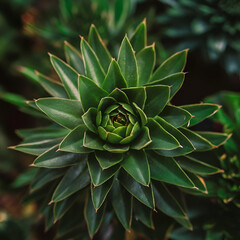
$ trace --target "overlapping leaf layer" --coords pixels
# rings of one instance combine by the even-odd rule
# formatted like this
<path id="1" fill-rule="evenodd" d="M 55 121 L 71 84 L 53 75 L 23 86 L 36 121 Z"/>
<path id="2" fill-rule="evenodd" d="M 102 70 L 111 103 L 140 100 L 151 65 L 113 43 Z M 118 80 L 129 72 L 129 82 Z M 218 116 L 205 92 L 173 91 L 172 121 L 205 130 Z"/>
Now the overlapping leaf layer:
<path id="1" fill-rule="evenodd" d="M 158 209 L 186 227 L 191 229 L 191 224 L 183 207 L 169 189 L 169 185 L 194 193 L 200 192 L 207 195 L 206 186 L 201 175 L 215 174 L 222 170 L 198 159 L 198 154 L 190 155 L 194 152 L 208 151 L 217 147 L 225 142 L 229 138 L 227 134 L 208 132 L 194 132 L 191 127 L 209 117 L 219 110 L 219 105 L 213 104 L 201 104 L 178 106 L 174 106 L 170 102 L 183 83 L 185 75 L 183 71 L 186 62 L 187 50 L 175 54 L 165 61 L 159 67 L 155 67 L 155 52 L 154 45 L 146 46 L 146 24 L 144 20 L 138 27 L 130 40 L 125 36 L 121 44 L 117 60 L 112 58 L 100 37 L 95 27 L 91 25 L 88 40 L 81 39 L 81 53 L 69 44 L 65 43 L 66 62 L 50 54 L 50 60 L 61 81 L 56 81 L 37 72 L 38 81 L 52 97 L 39 99 L 34 102 L 27 102 L 34 113 L 38 110 L 41 115 L 53 122 L 51 126 L 38 129 L 20 130 L 19 135 L 24 138 L 23 143 L 13 148 L 17 150 L 38 156 L 32 165 L 40 169 L 32 182 L 32 195 L 41 196 L 46 200 L 42 211 L 48 216 L 47 224 L 49 228 L 54 221 L 63 221 L 68 212 L 77 207 L 80 216 L 82 216 L 80 207 L 84 205 L 84 216 L 88 226 L 90 236 L 94 235 L 99 228 L 103 219 L 113 211 L 125 229 L 130 230 L 132 217 L 136 217 L 147 226 L 153 228 L 152 210 Z M 78 223 L 71 218 L 72 228 Z M 48 187 L 49 196 L 45 196 Z"/>

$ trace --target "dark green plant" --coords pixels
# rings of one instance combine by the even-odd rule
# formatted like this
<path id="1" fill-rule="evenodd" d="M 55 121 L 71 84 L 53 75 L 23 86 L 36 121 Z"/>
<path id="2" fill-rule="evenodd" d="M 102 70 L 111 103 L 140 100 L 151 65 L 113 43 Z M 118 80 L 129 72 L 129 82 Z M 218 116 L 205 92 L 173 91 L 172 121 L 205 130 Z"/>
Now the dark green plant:
<path id="1" fill-rule="evenodd" d="M 130 40 L 125 36 L 121 44 L 117 60 L 112 58 L 100 37 L 95 27 L 91 25 L 88 41 L 81 37 L 81 53 L 65 41 L 65 51 L 67 63 L 49 53 L 51 62 L 61 81 L 54 80 L 36 71 L 39 82 L 52 97 L 39 99 L 34 101 L 27 101 L 25 107 L 29 113 L 40 115 L 54 123 L 49 126 L 35 129 L 19 130 L 18 134 L 24 139 L 22 143 L 10 148 L 37 156 L 32 166 L 39 169 L 31 184 L 31 194 L 24 200 L 40 199 L 44 201 L 42 211 L 47 217 L 46 224 L 47 228 L 57 221 L 59 225 L 58 235 L 63 235 L 73 231 L 78 227 L 82 228 L 83 213 L 91 237 L 97 232 L 102 222 L 102 229 L 117 229 L 114 212 L 125 229 L 130 230 L 132 220 L 137 219 L 150 228 L 154 227 L 152 213 L 158 209 L 191 230 L 191 224 L 176 192 L 183 190 L 194 194 L 201 193 L 206 196 L 207 190 L 202 175 L 209 175 L 221 172 L 220 169 L 198 159 L 198 153 L 214 149 L 224 143 L 229 138 L 228 134 L 209 132 L 198 132 L 188 129 L 219 111 L 220 106 L 215 104 L 199 104 L 179 106 L 173 106 L 170 102 L 183 83 L 185 75 L 183 71 L 186 62 L 187 50 L 176 53 L 155 69 L 155 53 L 154 44 L 147 47 L 146 24 L 144 20 L 137 28 Z M 124 234 L 117 237 L 123 240 Z M 188 154 L 195 152 L 194 156 Z M 83 234 L 77 229 L 78 234 Z M 170 189 L 174 189 L 173 195 Z"/>
<path id="2" fill-rule="evenodd" d="M 240 196 L 239 192 L 240 188 L 239 186 L 240 182 L 240 153 L 239 149 L 240 133 L 240 96 L 238 93 L 228 92 L 222 92 L 206 99 L 207 102 L 217 103 L 222 105 L 222 109 L 214 116 L 212 118 L 214 122 L 222 126 L 224 132 L 233 135 L 218 151 L 221 167 L 224 171 L 221 178 L 218 178 L 219 183 L 216 189 L 219 197 L 226 203 L 232 202 L 238 207 L 240 207 Z"/>
<path id="3" fill-rule="evenodd" d="M 240 48 L 238 43 L 240 40 L 240 2 L 237 0 L 198 0 L 194 1 L 188 0 L 182 0 L 178 1 L 174 0 L 159 0 L 162 2 L 170 6 L 165 14 L 159 18 L 159 22 L 166 26 L 165 35 L 168 37 L 172 38 L 172 45 L 176 46 L 178 42 L 178 48 L 182 49 L 188 47 L 192 49 L 196 48 L 203 52 L 210 60 L 219 60 L 223 63 L 225 68 L 228 73 L 239 73 Z"/>

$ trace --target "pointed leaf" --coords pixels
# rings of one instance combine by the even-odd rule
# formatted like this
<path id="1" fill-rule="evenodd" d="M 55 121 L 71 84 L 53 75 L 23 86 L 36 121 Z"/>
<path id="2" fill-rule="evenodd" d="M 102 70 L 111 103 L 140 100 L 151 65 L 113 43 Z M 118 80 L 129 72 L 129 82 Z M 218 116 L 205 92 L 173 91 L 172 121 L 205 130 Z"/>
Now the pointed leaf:
<path id="1" fill-rule="evenodd" d="M 151 79 L 150 78 L 150 82 L 152 82 L 156 80 L 159 80 L 166 77 L 167 76 L 175 73 L 182 72 L 186 64 L 186 62 L 187 54 L 188 50 L 183 50 L 183 51 L 176 53 L 169 58 L 161 64 L 159 68 L 155 71 Z"/>
<path id="2" fill-rule="evenodd" d="M 109 65 L 111 61 L 111 56 L 99 34 L 95 26 L 93 25 L 91 25 L 88 38 L 88 41 L 93 50 L 97 56 L 105 72 L 107 72 Z"/>
<path id="3" fill-rule="evenodd" d="M 130 40 L 132 45 L 135 52 L 138 52 L 146 46 L 147 42 L 146 24 L 146 20 L 145 19 L 139 24 Z"/>
<path id="4" fill-rule="evenodd" d="M 39 155 L 43 153 L 49 149 L 57 144 L 59 144 L 62 139 L 60 138 L 56 138 L 58 139 L 50 139 L 38 141 L 36 141 L 29 143 L 24 144 L 20 144 L 16 146 L 10 147 L 8 148 L 12 149 L 29 154 L 35 155 Z"/>
<path id="5" fill-rule="evenodd" d="M 117 88 L 116 88 L 110 93 L 109 97 L 111 97 L 117 101 L 118 102 L 126 103 L 129 104 L 129 101 L 127 95 L 121 90 Z"/>
<path id="6" fill-rule="evenodd" d="M 165 185 L 165 184 L 158 182 L 160 183 L 154 183 L 153 186 L 153 190 L 155 198 L 156 206 L 159 209 L 167 215 L 173 217 L 187 218 L 185 211 L 183 209 L 172 194 L 170 193 Z"/>
<path id="7" fill-rule="evenodd" d="M 94 133 L 97 133 L 96 122 L 97 113 L 97 109 L 95 108 L 89 108 L 88 111 L 83 114 L 82 117 L 84 123 L 87 128 Z"/>
<path id="8" fill-rule="evenodd" d="M 130 88 L 122 89 L 122 91 L 124 91 L 128 97 L 129 100 L 132 104 L 133 102 L 135 103 L 142 109 L 143 109 L 145 104 L 146 98 L 146 92 L 144 87 L 132 87 Z"/>
<path id="9" fill-rule="evenodd" d="M 118 62 L 122 73 L 127 83 L 128 87 L 134 87 L 138 86 L 138 77 L 137 68 L 136 59 L 133 48 L 132 47 L 127 37 L 128 36 L 125 36 L 120 47 L 118 59 Z"/>
<path id="10" fill-rule="evenodd" d="M 99 186 L 93 187 L 95 186 L 91 185 L 91 191 L 92 201 L 95 209 L 97 210 L 101 207 L 107 196 L 107 195 L 112 187 L 113 181 L 113 179 L 111 179 Z"/>
<path id="11" fill-rule="evenodd" d="M 114 90 L 116 88 L 123 88 L 127 87 L 127 85 L 126 81 L 123 76 L 121 72 L 120 68 L 116 60 L 112 59 L 111 63 L 108 69 L 107 74 L 102 85 L 102 88 L 108 92 L 110 92 Z"/>
<path id="12" fill-rule="evenodd" d="M 86 128 L 84 124 L 81 124 L 70 132 L 62 141 L 60 144 L 59 149 L 62 151 L 77 153 L 87 153 L 93 151 L 90 149 L 88 149 L 83 146 L 83 141 L 84 133 L 86 130 Z"/>
<path id="13" fill-rule="evenodd" d="M 95 83 L 96 85 L 101 86 L 103 82 L 105 77 L 105 73 L 95 53 L 89 44 L 82 38 L 81 41 L 81 49 L 84 62 L 85 69 L 87 77 L 91 78 Z"/>
<path id="14" fill-rule="evenodd" d="M 149 129 L 150 133 L 150 137 L 152 141 L 147 147 L 147 149 L 154 149 L 171 150 L 179 147 L 180 145 L 176 138 L 166 131 L 158 122 L 151 118 L 149 118 L 148 121 L 147 126 Z"/>
<path id="15" fill-rule="evenodd" d="M 151 176 L 151 178 L 160 181 L 166 182 L 171 184 L 188 188 L 192 188 L 195 186 L 194 185 L 190 179 L 181 168 L 176 161 L 172 158 L 164 157 L 157 154 L 152 151 L 147 153 L 147 157 L 149 161 Z"/>
<path id="16" fill-rule="evenodd" d="M 177 157 L 176 159 L 178 163 L 182 168 L 187 170 L 190 172 L 197 174 L 203 175 L 207 175 L 214 174 L 222 172 L 222 170 L 216 167 L 206 163 L 198 160 L 192 157 L 186 156 L 179 156 L 181 157 Z"/>
<path id="17" fill-rule="evenodd" d="M 188 111 L 193 117 L 190 121 L 190 125 L 188 126 L 192 126 L 195 125 L 200 122 L 213 115 L 220 109 L 220 105 L 214 104 L 200 103 L 202 104 L 185 105 L 180 107 Z"/>
<path id="18" fill-rule="evenodd" d="M 143 127 L 141 130 L 141 133 L 139 135 L 134 141 L 131 145 L 131 149 L 140 150 L 148 146 L 152 141 L 152 140 L 150 136 L 149 129 L 147 127 Z"/>
<path id="19" fill-rule="evenodd" d="M 97 107 L 99 103 L 102 98 L 107 96 L 108 95 L 106 91 L 97 86 L 92 80 L 83 76 L 79 76 L 79 88 L 80 96 L 82 103 L 83 108 L 86 112 L 90 107 Z"/>
<path id="20" fill-rule="evenodd" d="M 71 66 L 80 74 L 85 74 L 85 71 L 82 57 L 79 51 L 75 48 L 69 43 L 66 40 L 64 43 L 64 47 L 66 60 L 70 66 Z"/>
<path id="21" fill-rule="evenodd" d="M 84 134 L 83 142 L 83 146 L 90 149 L 99 150 L 103 150 L 103 147 L 104 143 L 99 137 L 99 136 L 89 131 L 86 131 Z"/>
<path id="22" fill-rule="evenodd" d="M 55 56 L 51 55 L 50 54 L 50 59 L 53 66 L 58 75 L 62 82 L 68 94 L 71 99 L 75 99 L 79 100 L 80 98 L 78 90 L 78 73 L 71 67 L 63 61 Z"/>
<path id="23" fill-rule="evenodd" d="M 35 189 L 33 190 L 40 188 L 46 184 L 52 181 L 61 176 L 65 173 L 66 169 L 61 168 L 59 169 L 50 169 L 40 168 L 42 169 L 38 169 L 38 171 L 34 178 L 33 179 L 31 183 L 31 189 Z"/>
<path id="24" fill-rule="evenodd" d="M 51 119 L 64 127 L 71 129 L 75 128 L 77 126 L 82 123 L 82 121 L 81 117 L 83 113 L 82 106 L 80 101 L 74 100 L 55 98 L 43 98 L 36 101 L 37 106 Z"/>
<path id="25" fill-rule="evenodd" d="M 214 148 L 214 146 L 206 139 L 202 137 L 198 134 L 197 133 L 192 131 L 185 128 L 180 128 L 181 132 L 188 138 L 193 145 L 196 150 L 199 151 L 206 151 Z"/>
<path id="26" fill-rule="evenodd" d="M 197 132 L 197 134 L 198 134 L 209 141 L 212 144 L 216 147 L 218 147 L 226 142 L 231 136 L 231 134 L 222 133 L 212 132 Z"/>
<path id="27" fill-rule="evenodd" d="M 154 209 L 155 207 L 154 199 L 151 184 L 149 187 L 145 186 L 144 186 L 136 181 L 129 175 L 128 174 L 121 171 L 119 177 L 120 177 L 120 181 L 121 183 L 127 190 L 129 192 L 137 199 L 148 207 Z"/>
<path id="28" fill-rule="evenodd" d="M 122 167 L 137 181 L 142 184 L 146 186 L 148 186 L 150 182 L 150 171 L 148 161 L 146 155 L 147 154 L 143 151 L 136 151 L 132 150 L 128 152 L 127 152 L 124 157 L 124 160 L 121 164 Z"/>
<path id="29" fill-rule="evenodd" d="M 135 200 L 134 201 L 134 216 L 138 219 L 145 225 L 150 228 L 152 228 L 154 227 L 152 217 L 152 210 L 141 203 L 139 201 Z"/>
<path id="30" fill-rule="evenodd" d="M 103 219 L 104 214 L 105 210 L 105 206 L 103 206 L 96 212 L 95 208 L 94 207 L 90 195 L 86 200 L 84 211 L 85 220 L 87 223 L 89 233 L 91 237 L 91 239 L 98 230 L 100 226 Z"/>
<path id="31" fill-rule="evenodd" d="M 103 151 L 95 151 L 95 155 L 102 169 L 106 169 L 115 165 L 123 160 L 123 154 L 119 153 L 121 154 L 114 153 Z"/>
<path id="32" fill-rule="evenodd" d="M 55 202 L 60 201 L 66 198 L 76 192 L 82 189 L 88 185 L 90 181 L 90 177 L 88 172 L 86 168 L 85 169 L 86 163 L 87 162 L 83 161 L 80 164 L 70 167 L 59 184 L 58 185 L 53 195 L 52 200 L 53 201 Z"/>
<path id="33" fill-rule="evenodd" d="M 68 98 L 68 96 L 63 86 L 58 82 L 38 72 L 36 72 L 38 80 L 38 81 L 46 91 L 50 94 L 55 97 L 62 98 Z"/>
<path id="34" fill-rule="evenodd" d="M 94 155 L 95 154 L 91 154 L 90 156 L 89 154 L 88 164 L 89 172 L 91 177 L 92 183 L 95 185 L 93 186 L 98 186 L 102 184 L 111 178 L 116 172 L 119 168 L 119 165 L 115 165 L 112 167 L 103 170 L 100 166 L 97 160 Z"/>
<path id="35" fill-rule="evenodd" d="M 160 114 L 160 117 L 164 119 L 167 122 L 176 128 L 178 128 L 188 123 L 192 117 L 190 113 L 183 109 L 182 108 L 171 105 L 167 105 L 164 109 Z"/>
<path id="36" fill-rule="evenodd" d="M 164 108 L 168 102 L 169 101 L 170 87 L 161 85 L 156 85 L 152 86 L 147 86 L 146 89 L 147 97 L 144 109 L 145 114 L 149 117 L 154 117 L 160 113 Z"/>
<path id="37" fill-rule="evenodd" d="M 88 160 L 87 159 L 87 155 L 85 154 L 67 153 L 68 152 L 56 151 L 58 150 L 58 146 L 55 146 L 42 154 L 37 158 L 35 160 L 33 164 L 38 167 L 53 168 L 60 168 L 76 164 L 80 162 Z"/>
<path id="38" fill-rule="evenodd" d="M 155 65 L 156 57 L 154 46 L 154 45 L 147 47 L 142 49 L 136 56 L 138 70 L 139 80 L 139 86 L 142 86 L 146 84 L 149 80 Z"/>
<path id="39" fill-rule="evenodd" d="M 117 179 L 115 179 L 113 185 L 111 193 L 112 193 L 112 205 L 117 216 L 119 220 L 125 229 L 128 230 L 130 229 L 131 222 L 132 216 L 132 201 L 131 197 L 127 191 L 121 186 L 119 180 Z"/>
<path id="40" fill-rule="evenodd" d="M 170 87 L 170 100 L 176 94 L 181 87 L 183 83 L 185 76 L 185 74 L 181 72 L 179 73 L 172 74 L 162 79 L 151 82 L 148 84 L 146 85 L 166 85 Z"/>
<path id="41" fill-rule="evenodd" d="M 185 135 L 180 131 L 176 128 L 169 124 L 164 120 L 158 116 L 154 118 L 161 126 L 179 141 L 180 145 L 178 148 L 169 151 L 167 150 L 160 150 L 162 149 L 157 150 L 158 153 L 164 156 L 168 156 L 171 157 L 176 156 L 185 155 L 194 151 L 195 149 L 193 145 Z"/>

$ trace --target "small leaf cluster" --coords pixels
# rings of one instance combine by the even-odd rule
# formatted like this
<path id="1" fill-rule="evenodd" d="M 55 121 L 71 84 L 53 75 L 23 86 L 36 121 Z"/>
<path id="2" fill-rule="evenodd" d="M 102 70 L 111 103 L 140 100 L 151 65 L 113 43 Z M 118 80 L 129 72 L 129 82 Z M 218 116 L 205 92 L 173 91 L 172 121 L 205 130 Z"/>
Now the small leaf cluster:
<path id="1" fill-rule="evenodd" d="M 32 191 L 28 199 L 38 196 L 44 200 L 44 205 L 42 211 L 47 217 L 47 228 L 55 222 L 66 222 L 66 218 L 72 222 L 71 227 L 77 225 L 67 212 L 76 211 L 76 205 L 79 212 L 84 208 L 84 217 L 91 237 L 97 232 L 102 222 L 110 221 L 115 218 L 113 212 L 125 229 L 130 230 L 132 218 L 137 218 L 148 227 L 153 228 L 152 212 L 157 209 L 174 219 L 187 228 L 191 228 L 191 224 L 187 216 L 186 211 L 180 202 L 170 191 L 171 187 L 193 193 L 207 194 L 206 185 L 201 175 L 210 175 L 221 172 L 219 168 L 198 159 L 198 153 L 212 150 L 223 144 L 229 138 L 228 134 L 222 133 L 194 131 L 190 128 L 219 111 L 220 105 L 204 103 L 180 106 L 173 106 L 170 101 L 183 84 L 185 74 L 183 70 L 186 64 L 187 50 L 176 53 L 156 68 L 155 63 L 156 59 L 154 45 L 147 46 L 146 22 L 142 21 L 130 39 L 125 35 L 120 47 L 117 59 L 112 58 L 94 25 L 90 27 L 88 41 L 81 37 L 80 52 L 65 41 L 66 62 L 51 54 L 50 61 L 60 80 L 55 80 L 36 71 L 38 81 L 51 96 L 27 102 L 30 112 L 49 120 L 52 124 L 47 127 L 23 130 L 19 130 L 18 134 L 25 140 L 13 149 L 37 156 L 32 165 L 39 169 L 31 184 Z M 79 213 L 77 217 L 82 218 L 83 214 Z"/>
<path id="2" fill-rule="evenodd" d="M 215 0 L 199 0 L 195 1 L 187 0 L 174 1 L 164 0 L 159 0 L 162 2 L 170 6 L 165 14 L 159 17 L 159 23 L 166 25 L 165 35 L 173 39 L 173 43 L 176 47 L 176 41 L 177 41 L 180 49 L 186 47 L 195 48 L 201 50 L 211 60 L 220 60 L 227 72 L 231 74 L 234 73 L 238 73 L 239 69 L 239 56 L 240 50 L 238 42 L 240 41 L 240 4 L 238 0 L 223 0 L 219 1 Z"/>

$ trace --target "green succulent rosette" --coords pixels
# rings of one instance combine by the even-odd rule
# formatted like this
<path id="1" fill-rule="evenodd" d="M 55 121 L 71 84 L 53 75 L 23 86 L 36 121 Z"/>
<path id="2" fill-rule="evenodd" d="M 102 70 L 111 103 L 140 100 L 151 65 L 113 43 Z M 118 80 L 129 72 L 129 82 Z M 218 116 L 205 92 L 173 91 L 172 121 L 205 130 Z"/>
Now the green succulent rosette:
<path id="1" fill-rule="evenodd" d="M 91 25 L 88 41 L 81 37 L 81 53 L 65 41 L 65 50 L 67 63 L 50 53 L 50 60 L 61 81 L 57 81 L 36 72 L 38 82 L 53 96 L 27 102 L 29 112 L 33 113 L 48 119 L 55 124 L 48 127 L 18 131 L 19 135 L 24 138 L 23 143 L 12 148 L 17 150 L 38 156 L 31 165 L 39 169 L 31 184 L 32 191 L 30 195 L 39 196 L 44 200 L 43 211 L 47 216 L 47 228 L 55 222 L 64 222 L 67 215 L 70 222 L 74 220 L 66 213 L 70 211 L 79 212 L 84 204 L 84 217 L 87 224 L 90 236 L 94 235 L 100 227 L 102 220 L 105 224 L 108 218 L 110 223 L 114 217 L 113 212 L 127 231 L 131 228 L 131 222 L 137 219 L 147 226 L 153 228 L 152 212 L 157 209 L 176 220 L 187 228 L 191 228 L 191 224 L 183 207 L 169 189 L 170 185 L 194 194 L 200 192 L 206 195 L 207 191 L 202 175 L 216 174 L 221 170 L 198 159 L 197 154 L 191 157 L 190 153 L 211 150 L 224 143 L 229 136 L 223 133 L 203 132 L 192 131 L 191 127 L 209 117 L 219 110 L 220 106 L 215 104 L 202 104 L 175 106 L 169 102 L 183 84 L 185 73 L 182 72 L 185 66 L 187 54 L 187 50 L 176 53 L 156 68 L 155 63 L 155 53 L 154 44 L 147 47 L 146 30 L 146 24 L 144 20 L 137 28 L 130 40 L 125 36 L 121 44 L 117 60 L 112 58 L 100 37 L 95 27 Z M 71 210 L 77 204 L 77 210 Z"/>

